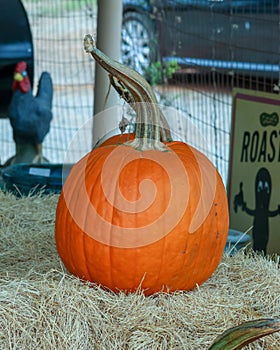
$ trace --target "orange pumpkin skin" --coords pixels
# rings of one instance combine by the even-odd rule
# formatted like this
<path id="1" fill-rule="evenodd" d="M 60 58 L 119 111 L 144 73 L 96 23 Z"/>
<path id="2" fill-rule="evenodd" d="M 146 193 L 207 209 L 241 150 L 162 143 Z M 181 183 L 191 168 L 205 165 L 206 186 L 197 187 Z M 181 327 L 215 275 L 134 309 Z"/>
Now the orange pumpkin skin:
<path id="1" fill-rule="evenodd" d="M 99 147 L 102 146 L 115 145 L 119 145 L 125 143 L 125 142 L 133 140 L 135 137 L 135 133 L 121 133 L 123 134 L 118 134 L 111 137 L 107 139 L 99 145 Z"/>
<path id="2" fill-rule="evenodd" d="M 147 151 L 141 152 L 127 146 L 114 146 L 100 147 L 92 151 L 75 165 L 68 177 L 61 193 L 56 211 L 55 235 L 58 253 L 66 267 L 71 273 L 84 280 L 95 282 L 114 291 L 133 292 L 140 288 L 147 296 L 160 291 L 173 292 L 179 290 L 190 290 L 206 281 L 216 269 L 222 257 L 227 238 L 229 219 L 226 192 L 220 176 L 210 161 L 198 151 L 181 142 L 168 143 L 171 152 Z M 201 198 L 201 192 L 207 190 L 208 186 L 213 187 L 213 198 L 210 198 L 209 210 L 204 216 L 202 223 L 191 232 L 190 228 Z M 145 179 L 150 179 L 156 188 L 152 203 L 145 208 L 137 208 L 138 199 L 141 203 L 140 184 Z M 135 211 L 124 211 L 119 208 L 119 203 L 113 203 L 117 185 L 127 201 L 135 201 Z M 130 159 L 132 154 L 133 160 L 120 166 L 121 170 L 116 185 L 112 184 L 115 168 L 120 162 L 114 159 L 114 154 L 123 159 Z M 156 160 L 160 152 L 160 157 L 166 157 L 172 176 Z M 107 163 L 112 165 L 111 176 L 102 176 Z M 134 237 L 134 232 L 143 226 L 147 231 Z M 178 211 L 182 212 L 181 216 L 174 221 Z M 182 169 L 177 169 L 179 159 Z M 183 173 L 187 173 L 187 182 Z M 111 192 L 105 195 L 103 190 Z M 109 198 L 112 193 L 113 201 Z M 130 227 L 130 231 L 124 230 Z"/>

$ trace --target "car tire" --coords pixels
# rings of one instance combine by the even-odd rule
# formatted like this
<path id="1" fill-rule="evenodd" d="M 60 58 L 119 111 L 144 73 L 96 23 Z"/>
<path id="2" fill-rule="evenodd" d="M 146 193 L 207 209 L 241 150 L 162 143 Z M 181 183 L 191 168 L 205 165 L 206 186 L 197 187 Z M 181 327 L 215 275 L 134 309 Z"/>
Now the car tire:
<path id="1" fill-rule="evenodd" d="M 136 12 L 128 12 L 123 15 L 121 50 L 121 55 L 122 63 L 132 68 L 141 74 L 145 76 L 145 72 L 148 67 L 155 62 L 158 56 L 157 45 L 157 41 L 155 33 L 155 24 L 147 15 Z"/>

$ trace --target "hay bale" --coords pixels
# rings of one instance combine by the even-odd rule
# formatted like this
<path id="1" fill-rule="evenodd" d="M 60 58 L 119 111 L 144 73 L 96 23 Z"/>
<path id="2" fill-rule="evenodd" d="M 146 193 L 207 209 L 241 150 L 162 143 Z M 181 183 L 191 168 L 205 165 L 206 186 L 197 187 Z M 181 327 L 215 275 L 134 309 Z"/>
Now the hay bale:
<path id="1" fill-rule="evenodd" d="M 83 349 L 202 349 L 206 349 L 216 336 L 226 329 L 247 320 L 265 317 L 280 317 L 280 286 L 279 257 L 273 260 L 240 252 L 232 257 L 225 255 L 217 270 L 207 282 L 193 291 L 175 293 L 171 295 L 163 294 L 147 297 L 140 293 L 127 295 L 121 293 L 116 295 L 93 284 L 89 286 L 66 272 L 56 252 L 54 233 L 55 212 L 58 196 L 54 195 L 17 198 L 12 195 L 0 192 L 0 233 L 1 255 L 0 304 L 1 308 L 0 329 L 0 349 Z M 280 334 L 276 333 L 247 346 L 246 349 L 261 349 L 274 350 L 280 348 Z"/>

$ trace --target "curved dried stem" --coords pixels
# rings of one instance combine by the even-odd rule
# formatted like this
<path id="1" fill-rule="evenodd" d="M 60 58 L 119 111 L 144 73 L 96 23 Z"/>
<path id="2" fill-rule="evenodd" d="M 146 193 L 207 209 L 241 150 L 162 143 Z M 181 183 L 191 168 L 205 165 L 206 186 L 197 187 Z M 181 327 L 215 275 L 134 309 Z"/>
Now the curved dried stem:
<path id="1" fill-rule="evenodd" d="M 95 60 L 109 73 L 110 80 L 113 86 L 120 95 L 129 103 L 136 112 L 136 140 L 130 142 L 130 145 L 138 149 L 144 150 L 147 149 L 154 149 L 165 150 L 166 148 L 161 142 L 161 133 L 163 141 L 171 138 L 168 124 L 159 108 L 156 97 L 152 88 L 146 80 L 138 73 L 132 69 L 106 56 L 103 52 L 96 48 L 95 42 L 90 34 L 87 34 L 84 39 L 84 47 L 86 52 L 90 53 Z"/>

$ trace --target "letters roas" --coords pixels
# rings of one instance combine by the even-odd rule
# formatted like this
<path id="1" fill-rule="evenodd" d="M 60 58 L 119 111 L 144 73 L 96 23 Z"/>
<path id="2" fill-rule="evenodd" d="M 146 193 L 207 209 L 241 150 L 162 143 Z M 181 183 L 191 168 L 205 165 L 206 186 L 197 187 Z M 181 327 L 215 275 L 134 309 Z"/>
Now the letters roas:
<path id="1" fill-rule="evenodd" d="M 243 136 L 242 144 L 240 161 L 243 162 L 276 162 L 280 162 L 280 130 L 275 130 L 275 129 L 269 132 L 266 130 L 261 132 L 256 130 L 255 132 L 244 131 Z"/>

